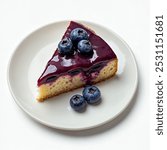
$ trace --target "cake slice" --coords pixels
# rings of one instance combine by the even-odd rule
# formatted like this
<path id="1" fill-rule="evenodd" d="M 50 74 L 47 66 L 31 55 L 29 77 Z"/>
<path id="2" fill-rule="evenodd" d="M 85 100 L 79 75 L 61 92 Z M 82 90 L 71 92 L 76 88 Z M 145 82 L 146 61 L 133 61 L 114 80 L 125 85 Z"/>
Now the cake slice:
<path id="1" fill-rule="evenodd" d="M 84 30 L 88 33 L 88 37 L 90 42 L 92 46 L 92 53 L 88 55 L 82 55 L 78 50 L 75 44 L 72 48 L 74 52 L 73 54 L 68 56 L 64 55 L 60 55 L 58 47 L 51 58 L 48 62 L 43 72 L 39 78 L 37 82 L 38 90 L 39 93 L 37 99 L 39 101 L 43 101 L 47 99 L 48 98 L 61 94 L 83 86 L 97 83 L 113 76 L 114 76 L 117 70 L 117 57 L 113 50 L 112 49 L 100 36 L 96 35 L 96 33 L 88 28 L 76 22 L 72 21 L 71 21 L 65 32 L 65 33 L 61 39 L 70 38 L 71 31 L 72 31 L 77 28 L 80 28 Z"/>

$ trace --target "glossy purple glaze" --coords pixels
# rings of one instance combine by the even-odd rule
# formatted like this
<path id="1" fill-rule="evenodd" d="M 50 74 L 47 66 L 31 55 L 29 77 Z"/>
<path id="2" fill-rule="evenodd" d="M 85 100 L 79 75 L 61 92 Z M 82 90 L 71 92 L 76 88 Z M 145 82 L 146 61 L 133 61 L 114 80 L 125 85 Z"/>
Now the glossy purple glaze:
<path id="1" fill-rule="evenodd" d="M 86 30 L 88 32 L 89 36 L 89 40 L 91 43 L 93 47 L 93 54 L 88 56 L 84 56 L 79 53 L 76 50 L 73 56 L 60 56 L 60 55 L 57 50 L 55 52 L 52 57 L 48 62 L 44 71 L 38 80 L 37 85 L 39 86 L 45 83 L 50 83 L 56 80 L 59 76 L 64 75 L 68 75 L 72 76 L 78 74 L 78 73 L 82 73 L 83 77 L 86 81 L 87 83 L 91 83 L 91 79 L 90 74 L 93 73 L 97 74 L 107 63 L 109 61 L 112 59 L 116 58 L 116 56 L 112 49 L 110 47 L 103 39 L 98 36 L 92 31 L 82 25 L 77 23 L 71 20 L 70 24 L 62 38 L 69 37 L 72 30 L 76 28 L 82 28 Z"/>

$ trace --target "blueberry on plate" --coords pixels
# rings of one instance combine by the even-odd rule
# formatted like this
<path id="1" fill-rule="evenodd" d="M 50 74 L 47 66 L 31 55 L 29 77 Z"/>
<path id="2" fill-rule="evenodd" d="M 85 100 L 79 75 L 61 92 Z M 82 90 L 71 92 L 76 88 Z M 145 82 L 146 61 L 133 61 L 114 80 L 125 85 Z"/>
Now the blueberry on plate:
<path id="1" fill-rule="evenodd" d="M 63 55 L 69 55 L 74 53 L 74 50 L 72 49 L 73 45 L 71 39 L 69 38 L 65 38 L 61 40 L 58 45 L 58 52 Z"/>
<path id="2" fill-rule="evenodd" d="M 72 41 L 77 43 L 78 42 L 81 40 L 85 39 L 86 41 L 88 38 L 88 34 L 84 29 L 80 28 L 76 28 L 72 30 L 70 34 L 70 37 Z"/>
<path id="3" fill-rule="evenodd" d="M 92 54 L 93 50 L 91 43 L 87 40 L 81 40 L 78 44 L 78 51 L 82 54 Z"/>
<path id="4" fill-rule="evenodd" d="M 78 94 L 77 94 L 73 96 L 72 96 L 70 100 L 70 104 L 72 108 L 76 111 L 80 111 L 78 112 L 85 110 L 86 108 L 87 103 L 86 102 L 83 96 L 82 96 Z"/>
<path id="5" fill-rule="evenodd" d="M 96 104 L 100 102 L 101 100 L 101 93 L 99 89 L 95 86 L 86 86 L 84 89 L 82 95 L 83 93 L 83 96 L 87 102 L 87 103 L 92 104 Z"/>

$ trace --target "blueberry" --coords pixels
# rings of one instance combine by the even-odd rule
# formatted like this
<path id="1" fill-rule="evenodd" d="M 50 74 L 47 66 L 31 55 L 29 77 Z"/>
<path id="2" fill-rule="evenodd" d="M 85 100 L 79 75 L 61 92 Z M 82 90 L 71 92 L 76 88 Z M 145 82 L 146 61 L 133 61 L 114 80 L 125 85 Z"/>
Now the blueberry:
<path id="1" fill-rule="evenodd" d="M 63 55 L 67 55 L 75 53 L 74 52 L 74 50 L 72 48 L 73 45 L 71 39 L 67 38 L 65 38 L 61 40 L 58 45 L 58 52 Z"/>
<path id="2" fill-rule="evenodd" d="M 72 41 L 77 43 L 78 42 L 81 40 L 85 39 L 86 41 L 88 38 L 88 34 L 84 29 L 80 28 L 76 28 L 72 30 L 70 34 L 70 37 Z"/>
<path id="3" fill-rule="evenodd" d="M 76 111 L 81 111 L 85 110 L 87 104 L 83 96 L 82 96 L 78 94 L 77 94 L 73 96 L 72 96 L 70 100 L 70 104 L 72 108 Z"/>
<path id="4" fill-rule="evenodd" d="M 78 44 L 78 51 L 82 54 L 90 54 L 94 51 L 93 50 L 91 43 L 87 40 L 81 40 Z"/>
<path id="5" fill-rule="evenodd" d="M 83 96 L 87 102 L 87 103 L 92 104 L 93 104 L 97 103 L 101 101 L 101 93 L 99 89 L 95 86 L 86 86 L 84 89 L 82 95 L 83 93 Z"/>

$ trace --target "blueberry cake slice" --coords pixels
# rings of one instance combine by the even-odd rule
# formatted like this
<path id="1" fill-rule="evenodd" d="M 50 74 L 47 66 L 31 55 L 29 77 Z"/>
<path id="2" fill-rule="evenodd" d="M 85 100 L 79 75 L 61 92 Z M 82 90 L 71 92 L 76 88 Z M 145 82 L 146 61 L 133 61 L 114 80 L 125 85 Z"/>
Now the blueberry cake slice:
<path id="1" fill-rule="evenodd" d="M 72 90 L 89 84 L 94 84 L 114 76 L 117 70 L 117 64 L 118 60 L 116 55 L 110 46 L 99 36 L 93 31 L 81 24 L 73 21 L 71 21 L 64 34 L 58 46 L 50 60 L 48 62 L 43 72 L 39 78 L 37 82 L 38 90 L 38 94 L 37 101 L 43 101 L 49 98 Z"/>

